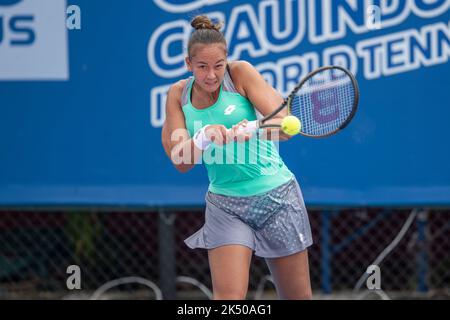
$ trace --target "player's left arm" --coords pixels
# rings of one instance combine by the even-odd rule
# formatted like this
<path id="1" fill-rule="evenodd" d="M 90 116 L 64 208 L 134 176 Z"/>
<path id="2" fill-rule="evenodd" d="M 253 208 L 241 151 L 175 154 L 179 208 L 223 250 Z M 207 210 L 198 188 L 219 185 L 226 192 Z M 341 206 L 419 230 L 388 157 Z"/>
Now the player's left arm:
<path id="1" fill-rule="evenodd" d="M 264 116 L 269 114 L 281 105 L 284 100 L 280 93 L 269 84 L 265 80 L 253 65 L 245 61 L 235 61 L 231 67 L 232 77 L 237 90 L 243 92 L 257 110 Z M 267 139 L 272 139 L 279 135 L 279 140 L 287 140 L 292 137 L 284 133 L 279 128 L 267 128 Z M 283 109 L 266 123 L 280 124 L 283 118 L 288 115 L 287 109 Z M 277 134 L 272 136 L 275 131 Z"/>

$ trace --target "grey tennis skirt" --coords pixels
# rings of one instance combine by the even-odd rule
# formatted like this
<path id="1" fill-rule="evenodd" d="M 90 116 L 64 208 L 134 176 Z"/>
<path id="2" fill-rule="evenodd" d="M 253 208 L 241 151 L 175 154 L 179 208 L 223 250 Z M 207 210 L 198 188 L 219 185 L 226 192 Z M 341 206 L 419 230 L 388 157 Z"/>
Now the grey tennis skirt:
<path id="1" fill-rule="evenodd" d="M 246 246 L 255 251 L 255 255 L 265 258 L 275 258 L 290 255 L 304 250 L 313 243 L 309 221 L 302 194 L 296 179 L 292 178 L 289 182 L 263 194 L 247 197 L 226 196 L 208 192 L 205 199 L 206 203 L 205 222 L 204 226 L 184 241 L 188 247 L 210 249 L 225 245 L 237 244 Z"/>

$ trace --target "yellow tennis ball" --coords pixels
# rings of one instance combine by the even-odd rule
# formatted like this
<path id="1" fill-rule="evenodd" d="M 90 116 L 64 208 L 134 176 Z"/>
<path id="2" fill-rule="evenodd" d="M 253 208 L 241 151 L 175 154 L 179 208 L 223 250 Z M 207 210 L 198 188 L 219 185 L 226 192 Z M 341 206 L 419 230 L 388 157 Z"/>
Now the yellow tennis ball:
<path id="1" fill-rule="evenodd" d="M 281 124 L 281 128 L 283 132 L 287 134 L 292 136 L 297 134 L 300 132 L 301 128 L 301 123 L 299 119 L 297 117 L 290 115 L 291 116 L 287 116 L 282 120 Z"/>

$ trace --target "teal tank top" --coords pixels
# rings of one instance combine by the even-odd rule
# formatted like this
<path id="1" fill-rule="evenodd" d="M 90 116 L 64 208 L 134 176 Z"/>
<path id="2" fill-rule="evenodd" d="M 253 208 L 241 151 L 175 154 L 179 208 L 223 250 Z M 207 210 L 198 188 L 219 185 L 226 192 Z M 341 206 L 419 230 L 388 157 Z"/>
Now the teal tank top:
<path id="1" fill-rule="evenodd" d="M 251 196 L 266 192 L 289 181 L 293 175 L 282 160 L 273 141 L 260 139 L 255 135 L 248 142 L 234 142 L 220 146 L 213 143 L 203 152 L 202 163 L 206 166 L 209 180 L 209 192 L 230 196 Z M 198 109 L 193 106 L 190 99 L 192 87 L 195 80 L 192 76 L 187 81 L 181 97 L 183 113 L 185 117 L 186 127 L 191 137 L 202 127 L 209 124 L 223 124 L 227 129 L 245 119 L 251 121 L 257 119 L 256 111 L 249 100 L 238 93 L 233 84 L 230 76 L 227 70 L 217 101 L 214 104 L 204 109 Z"/>

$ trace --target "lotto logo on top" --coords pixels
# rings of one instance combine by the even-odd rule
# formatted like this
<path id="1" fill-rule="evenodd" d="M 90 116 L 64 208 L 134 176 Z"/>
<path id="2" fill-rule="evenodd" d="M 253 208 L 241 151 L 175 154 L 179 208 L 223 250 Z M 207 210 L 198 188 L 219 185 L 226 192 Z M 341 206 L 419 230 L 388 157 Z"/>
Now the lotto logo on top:
<path id="1" fill-rule="evenodd" d="M 205 6 L 209 6 L 220 3 L 229 1 L 227 0 L 154 0 L 154 3 L 160 8 L 168 12 L 175 13 L 183 13 L 199 9 Z"/>
<path id="2" fill-rule="evenodd" d="M 68 80 L 68 45 L 66 23 L 66 0 L 0 0 L 0 80 Z"/>

